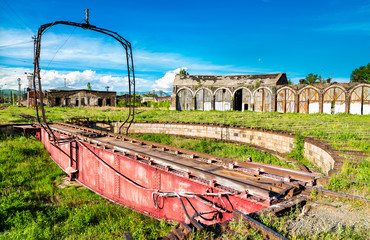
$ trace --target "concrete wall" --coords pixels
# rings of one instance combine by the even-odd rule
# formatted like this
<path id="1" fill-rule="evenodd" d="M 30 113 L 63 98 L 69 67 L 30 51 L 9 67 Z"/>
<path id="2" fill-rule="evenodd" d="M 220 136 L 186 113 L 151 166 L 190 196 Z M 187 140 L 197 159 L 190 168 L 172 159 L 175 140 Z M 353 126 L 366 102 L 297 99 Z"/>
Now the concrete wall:
<path id="1" fill-rule="evenodd" d="M 190 124 L 172 123 L 133 123 L 130 128 L 130 133 L 140 133 L 161 134 L 176 135 L 190 137 L 205 138 L 244 143 L 260 146 L 277 152 L 286 153 L 290 152 L 294 147 L 295 136 L 276 132 L 253 130 L 255 129 L 229 127 L 213 125 Z M 324 173 L 329 174 L 329 171 L 334 168 L 335 160 L 335 156 L 328 150 L 321 147 L 319 142 L 309 141 L 306 139 L 304 146 L 305 147 L 304 156 L 310 161 L 320 168 Z M 113 128 L 116 134 L 120 125 L 119 123 L 114 123 Z M 326 149 L 329 146 L 325 146 Z"/>

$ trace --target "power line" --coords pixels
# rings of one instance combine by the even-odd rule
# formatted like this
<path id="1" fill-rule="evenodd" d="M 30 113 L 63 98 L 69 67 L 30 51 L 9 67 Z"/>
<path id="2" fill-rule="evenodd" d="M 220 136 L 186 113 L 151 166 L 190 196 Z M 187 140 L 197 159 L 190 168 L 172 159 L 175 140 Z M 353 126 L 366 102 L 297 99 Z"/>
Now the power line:
<path id="1" fill-rule="evenodd" d="M 27 61 L 23 59 L 22 61 L 22 58 L 16 59 L 18 58 L 8 57 L 5 59 L 9 60 L 22 62 L 30 64 L 34 64 L 33 63 L 32 61 Z"/>
<path id="2" fill-rule="evenodd" d="M 73 31 L 71 33 L 61 46 L 59 47 L 50 61 L 45 69 L 46 70 L 48 70 L 48 68 L 51 63 L 54 59 L 57 54 L 62 47 L 64 47 L 64 46 L 70 38 L 74 32 L 77 27 L 74 27 Z"/>
<path id="3" fill-rule="evenodd" d="M 22 19 L 12 7 L 8 4 L 6 0 L 4 0 L 4 2 L 7 6 L 19 19 L 24 25 L 25 26 L 26 26 L 29 31 L 31 31 L 35 36 L 35 33 L 33 32 L 31 27 Z"/>
<path id="4" fill-rule="evenodd" d="M 0 45 L 0 48 L 4 48 L 18 45 L 22 45 L 28 43 L 33 43 L 33 40 L 29 41 L 20 42 L 11 44 L 4 45 Z"/>

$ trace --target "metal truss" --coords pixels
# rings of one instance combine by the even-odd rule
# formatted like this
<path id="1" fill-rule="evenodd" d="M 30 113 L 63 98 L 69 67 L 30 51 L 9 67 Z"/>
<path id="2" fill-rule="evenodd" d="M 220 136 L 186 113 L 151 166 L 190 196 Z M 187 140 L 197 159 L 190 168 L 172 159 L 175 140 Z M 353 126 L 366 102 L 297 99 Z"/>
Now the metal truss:
<path id="1" fill-rule="evenodd" d="M 82 28 L 86 30 L 91 30 L 97 32 L 102 33 L 111 37 L 118 41 L 123 47 L 125 49 L 128 75 L 129 97 L 129 112 L 128 116 L 119 129 L 120 133 L 123 126 L 126 130 L 125 133 L 127 134 L 130 126 L 134 119 L 135 107 L 135 77 L 133 59 L 131 43 L 125 39 L 117 33 L 109 30 L 90 25 L 87 18 L 86 23 L 78 23 L 66 21 L 58 21 L 51 23 L 45 24 L 40 26 L 37 36 L 35 40 L 34 49 L 34 67 L 33 82 L 34 88 L 37 117 L 38 122 L 41 123 L 39 115 L 39 109 L 37 105 L 37 96 L 39 96 L 41 113 L 42 113 L 43 127 L 55 141 L 55 136 L 52 131 L 48 125 L 47 120 L 45 116 L 45 112 L 43 102 L 43 98 L 41 82 L 40 67 L 39 58 L 40 60 L 41 45 L 41 41 L 43 33 L 53 26 L 61 24 L 66 25 Z M 37 90 L 39 93 L 38 95 Z"/>

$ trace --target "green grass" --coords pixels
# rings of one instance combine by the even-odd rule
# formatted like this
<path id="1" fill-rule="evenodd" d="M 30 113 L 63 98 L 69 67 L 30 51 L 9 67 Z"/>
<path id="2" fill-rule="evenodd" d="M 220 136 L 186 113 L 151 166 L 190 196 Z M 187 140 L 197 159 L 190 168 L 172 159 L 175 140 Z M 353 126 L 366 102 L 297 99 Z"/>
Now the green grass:
<path id="1" fill-rule="evenodd" d="M 42 143 L 35 139 L 22 137 L 8 138 L 3 137 L 0 142 L 0 239 L 111 239 L 122 238 L 123 232 L 130 232 L 135 239 L 150 239 L 166 235 L 172 230 L 172 226 L 163 221 L 160 222 L 113 203 L 105 199 L 85 188 L 70 186 L 63 189 L 56 187 L 60 183 L 60 179 L 66 174 L 51 160 L 47 152 L 43 147 Z"/>
<path id="2" fill-rule="evenodd" d="M 345 161 L 342 167 L 341 172 L 332 176 L 326 188 L 336 191 L 345 192 L 358 196 L 364 197 L 370 199 L 370 158 L 366 158 L 355 163 L 352 161 Z"/>
<path id="3" fill-rule="evenodd" d="M 165 144 L 191 150 L 227 158 L 230 158 L 245 161 L 251 156 L 254 162 L 260 162 L 293 169 L 298 169 L 298 167 L 276 157 L 266 152 L 262 152 L 251 147 L 240 144 L 220 142 L 219 141 L 204 139 L 194 139 L 181 137 L 177 136 L 173 136 L 162 134 L 137 134 L 131 136 L 141 139 Z"/>
<path id="4" fill-rule="evenodd" d="M 262 113 L 248 111 L 244 112 L 228 111 L 225 112 L 213 111 L 204 112 L 200 111 L 180 111 L 137 109 L 138 114 L 135 117 L 135 121 L 164 122 L 188 122 L 199 123 L 222 124 L 255 128 L 261 128 L 273 130 L 287 131 L 296 134 L 300 134 L 306 137 L 315 137 L 328 142 L 332 145 L 334 149 L 343 150 L 351 150 L 370 151 L 370 115 L 365 115 L 337 114 L 333 115 L 323 114 L 310 114 L 267 112 Z M 46 107 L 46 114 L 49 119 L 55 121 L 64 121 L 69 118 L 74 117 L 88 117 L 94 120 L 110 120 L 115 121 L 124 120 L 128 113 L 127 108 L 78 108 Z M 31 114 L 36 114 L 33 109 L 10 107 L 0 111 L 0 124 L 11 123 L 26 122 L 18 117 L 14 117 L 10 114 L 24 113 Z"/>

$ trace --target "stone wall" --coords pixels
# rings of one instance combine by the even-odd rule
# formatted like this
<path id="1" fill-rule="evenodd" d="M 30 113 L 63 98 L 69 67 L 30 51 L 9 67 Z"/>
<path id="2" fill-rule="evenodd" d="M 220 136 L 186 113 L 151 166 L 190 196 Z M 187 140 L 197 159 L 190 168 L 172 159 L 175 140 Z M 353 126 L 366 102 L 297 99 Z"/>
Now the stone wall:
<path id="1" fill-rule="evenodd" d="M 251 144 L 259 146 L 282 153 L 288 153 L 295 147 L 295 136 L 283 133 L 269 131 L 265 131 L 246 128 L 241 128 L 213 125 L 192 124 L 172 123 L 133 123 L 130 128 L 130 133 L 139 133 L 162 134 L 175 135 L 189 137 L 204 138 Z M 330 152 L 330 146 L 322 144 L 320 141 L 316 141 L 306 138 L 304 146 L 304 156 L 310 161 L 320 168 L 325 174 L 329 174 L 330 170 L 334 168 L 336 154 Z M 120 125 L 119 123 L 114 123 L 113 128 L 116 134 Z"/>

